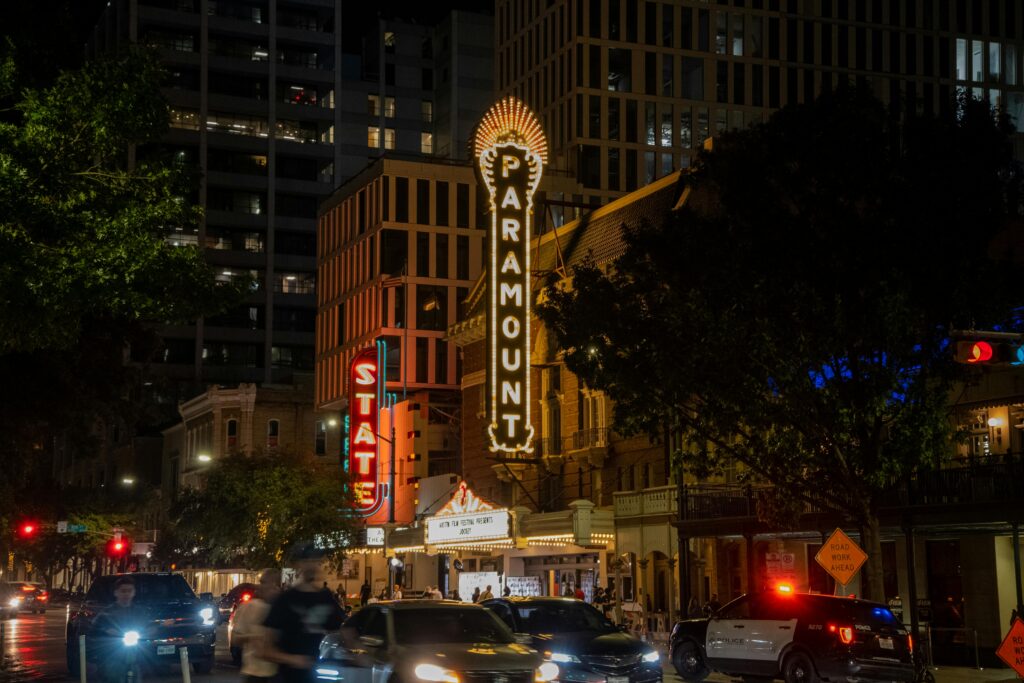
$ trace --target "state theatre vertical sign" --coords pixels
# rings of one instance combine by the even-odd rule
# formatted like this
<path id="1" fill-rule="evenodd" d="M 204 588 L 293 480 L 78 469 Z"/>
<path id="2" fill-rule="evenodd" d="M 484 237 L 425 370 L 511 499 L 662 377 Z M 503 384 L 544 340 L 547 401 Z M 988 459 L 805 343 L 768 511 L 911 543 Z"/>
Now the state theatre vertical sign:
<path id="1" fill-rule="evenodd" d="M 371 347 L 356 354 L 350 365 L 349 390 L 349 402 L 350 408 L 348 473 L 353 492 L 354 504 L 357 513 L 365 517 L 371 516 L 381 508 L 384 498 L 382 487 L 379 477 L 379 442 L 378 437 L 380 397 L 380 353 L 377 347 Z"/>
<path id="2" fill-rule="evenodd" d="M 534 433 L 530 413 L 530 320 L 532 304 L 530 250 L 532 227 L 533 199 L 542 175 L 542 168 L 547 159 L 547 143 L 539 122 L 531 111 L 517 98 L 507 97 L 494 104 L 484 116 L 478 127 L 474 145 L 482 180 L 488 191 L 492 220 L 489 236 L 487 333 L 489 356 L 488 364 L 489 424 L 488 431 L 491 452 L 531 453 Z"/>

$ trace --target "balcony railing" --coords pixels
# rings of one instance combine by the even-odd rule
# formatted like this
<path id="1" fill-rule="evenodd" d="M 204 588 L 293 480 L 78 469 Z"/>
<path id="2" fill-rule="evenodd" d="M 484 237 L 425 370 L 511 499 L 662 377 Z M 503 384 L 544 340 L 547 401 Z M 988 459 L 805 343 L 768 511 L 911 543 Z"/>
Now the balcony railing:
<path id="1" fill-rule="evenodd" d="M 648 488 L 638 491 L 618 492 L 613 495 L 615 514 L 616 518 L 627 517 L 670 514 L 674 516 L 677 510 L 677 502 L 678 488 L 672 485 Z"/>
<path id="2" fill-rule="evenodd" d="M 573 434 L 570 441 L 570 450 L 581 450 L 589 448 L 596 448 L 608 446 L 610 437 L 610 429 L 606 427 L 598 427 L 578 431 Z"/>

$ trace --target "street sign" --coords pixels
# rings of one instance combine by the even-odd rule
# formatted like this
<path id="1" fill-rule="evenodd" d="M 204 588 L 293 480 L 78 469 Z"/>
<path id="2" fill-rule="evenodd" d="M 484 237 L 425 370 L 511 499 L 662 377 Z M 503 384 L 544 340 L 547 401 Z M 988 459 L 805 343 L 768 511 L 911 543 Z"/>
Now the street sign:
<path id="1" fill-rule="evenodd" d="M 56 529 L 57 533 L 67 533 L 68 522 L 65 520 L 61 521 L 58 521 Z"/>
<path id="2" fill-rule="evenodd" d="M 57 533 L 86 533 L 88 530 L 86 525 L 82 524 L 71 524 L 66 521 L 67 520 L 57 521 L 56 529 Z"/>
<path id="3" fill-rule="evenodd" d="M 997 656 L 1013 669 L 1019 676 L 1024 677 L 1024 623 L 1019 619 L 1015 619 L 1006 637 L 996 651 Z"/>
<path id="4" fill-rule="evenodd" d="M 838 527 L 828 539 L 816 555 L 815 560 L 839 583 L 845 586 L 850 583 L 868 557 L 861 548 Z"/>

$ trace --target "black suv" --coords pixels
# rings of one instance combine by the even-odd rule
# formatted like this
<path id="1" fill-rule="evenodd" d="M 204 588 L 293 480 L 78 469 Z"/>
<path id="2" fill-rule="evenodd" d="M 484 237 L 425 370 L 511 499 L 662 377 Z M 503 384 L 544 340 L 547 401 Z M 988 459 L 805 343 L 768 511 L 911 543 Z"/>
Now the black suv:
<path id="1" fill-rule="evenodd" d="M 673 665 L 684 681 L 701 681 L 713 671 L 735 676 L 767 678 L 781 676 L 788 683 L 814 683 L 819 680 L 842 681 L 914 681 L 911 638 L 887 607 L 881 604 L 849 598 L 797 593 L 786 587 L 777 590 L 742 596 L 724 606 L 709 618 L 678 622 L 673 629 L 670 650 Z"/>
<path id="2" fill-rule="evenodd" d="M 564 674 L 561 680 L 604 681 L 611 683 L 659 683 L 663 678 L 658 652 L 635 636 L 625 632 L 606 619 L 598 610 L 586 603 L 572 598 L 540 597 L 525 598 L 509 597 L 484 601 L 483 605 L 491 610 L 515 632 L 529 634 L 533 640 L 533 646 L 563 670 Z"/>
<path id="3" fill-rule="evenodd" d="M 114 590 L 115 582 L 122 576 L 131 577 L 136 590 L 133 603 L 146 618 L 146 623 L 140 631 L 139 648 L 140 662 L 144 664 L 173 664 L 179 661 L 178 649 L 187 648 L 190 661 L 197 673 L 208 673 L 213 669 L 216 633 L 217 610 L 210 595 L 199 598 L 181 575 L 169 573 L 138 573 L 102 576 L 95 580 L 82 600 L 68 605 L 66 632 L 66 652 L 68 670 L 77 677 L 79 673 L 79 636 L 86 636 L 86 653 L 88 661 L 100 661 L 110 639 L 90 632 L 94 621 L 101 612 L 115 603 Z"/>

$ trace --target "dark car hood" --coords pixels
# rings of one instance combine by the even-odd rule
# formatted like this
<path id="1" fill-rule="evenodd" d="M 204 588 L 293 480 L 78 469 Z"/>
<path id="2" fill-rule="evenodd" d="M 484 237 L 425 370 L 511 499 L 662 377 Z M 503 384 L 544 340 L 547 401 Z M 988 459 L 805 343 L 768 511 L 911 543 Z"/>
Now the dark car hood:
<path id="1" fill-rule="evenodd" d="M 396 649 L 395 656 L 396 667 L 403 670 L 408 667 L 408 675 L 416 665 L 422 663 L 431 663 L 458 671 L 518 671 L 533 670 L 541 664 L 541 655 L 531 648 L 523 645 L 482 643 L 478 644 L 456 643 L 436 643 L 411 646 L 402 646 Z"/>
<path id="2" fill-rule="evenodd" d="M 578 655 L 596 655 L 619 656 L 631 654 L 640 654 L 647 649 L 642 641 L 632 634 L 619 631 L 610 631 L 606 632 L 570 632 L 551 634 L 532 634 L 535 647 L 542 652 L 549 651 Z"/>

